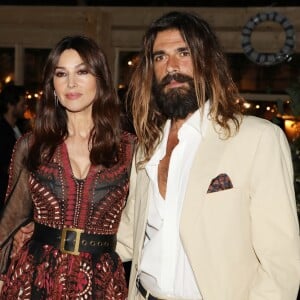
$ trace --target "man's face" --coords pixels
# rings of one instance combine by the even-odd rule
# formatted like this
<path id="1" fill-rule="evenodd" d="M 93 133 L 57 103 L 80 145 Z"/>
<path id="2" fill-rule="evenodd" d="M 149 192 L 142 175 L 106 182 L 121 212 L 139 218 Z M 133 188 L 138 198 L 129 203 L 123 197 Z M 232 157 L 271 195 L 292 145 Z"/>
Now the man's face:
<path id="1" fill-rule="evenodd" d="M 197 99 L 195 93 L 193 78 L 193 67 L 192 60 L 189 49 L 178 30 L 173 29 L 164 31 L 158 33 L 153 48 L 153 53 L 155 80 L 153 91 L 157 104 L 162 113 L 166 115 L 169 118 L 183 119 L 187 117 L 187 115 L 195 111 L 198 107 Z"/>
<path id="2" fill-rule="evenodd" d="M 13 111 L 15 118 L 20 119 L 24 117 L 24 113 L 26 108 L 26 104 L 24 96 L 21 96 L 19 101 L 14 107 L 14 111 Z"/>

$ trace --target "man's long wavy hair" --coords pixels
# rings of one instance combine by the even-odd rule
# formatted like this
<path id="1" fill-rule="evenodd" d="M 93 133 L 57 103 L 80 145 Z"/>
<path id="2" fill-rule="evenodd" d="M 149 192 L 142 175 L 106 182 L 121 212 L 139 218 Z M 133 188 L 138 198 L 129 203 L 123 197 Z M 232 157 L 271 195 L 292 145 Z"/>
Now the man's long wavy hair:
<path id="1" fill-rule="evenodd" d="M 216 37 L 207 22 L 193 14 L 182 12 L 171 12 L 164 15 L 160 18 L 152 23 L 146 32 L 143 39 L 143 47 L 139 56 L 139 61 L 132 77 L 128 91 L 128 100 L 131 106 L 135 131 L 138 138 L 138 143 L 144 154 L 144 159 L 140 164 L 147 162 L 151 157 L 162 136 L 163 125 L 166 123 L 166 117 L 159 112 L 152 95 L 154 78 L 153 55 L 153 46 L 158 32 L 172 29 L 179 30 L 191 53 L 193 68 L 195 90 L 199 107 L 203 107 L 206 100 L 209 99 L 211 104 L 210 114 L 215 122 L 225 129 L 226 136 L 230 136 L 232 131 L 228 121 L 231 120 L 235 123 L 235 129 L 238 130 L 242 107 L 238 90 L 232 79 L 226 58 Z"/>
<path id="2" fill-rule="evenodd" d="M 53 49 L 49 55 L 44 68 L 43 77 L 43 94 L 39 102 L 33 132 L 33 138 L 26 165 L 29 170 L 36 170 L 43 161 L 49 161 L 53 155 L 57 146 L 62 143 L 68 136 L 68 120 L 65 108 L 55 102 L 53 79 L 55 71 L 60 57 L 63 52 L 68 49 L 74 49 L 78 53 L 90 72 L 96 77 L 97 87 L 96 93 L 92 108 L 92 118 L 94 125 L 89 137 L 90 153 L 90 160 L 93 165 L 101 164 L 108 167 L 116 163 L 120 139 L 120 119 L 119 102 L 113 84 L 110 70 L 108 66 L 107 60 L 103 52 L 96 42 L 88 37 L 76 35 L 62 38 Z"/>

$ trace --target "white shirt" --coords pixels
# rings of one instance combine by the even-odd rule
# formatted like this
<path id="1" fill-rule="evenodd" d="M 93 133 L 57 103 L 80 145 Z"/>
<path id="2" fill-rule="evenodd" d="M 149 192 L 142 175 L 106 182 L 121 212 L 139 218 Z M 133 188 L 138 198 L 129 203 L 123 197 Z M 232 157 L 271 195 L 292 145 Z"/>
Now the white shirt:
<path id="1" fill-rule="evenodd" d="M 182 125 L 178 132 L 178 136 L 179 142 L 174 149 L 171 155 L 169 167 L 166 195 L 164 200 L 160 195 L 157 176 L 158 172 L 158 165 L 161 159 L 165 156 L 168 136 L 171 125 L 169 119 L 166 123 L 162 141 L 156 150 L 153 156 L 146 166 L 146 170 L 150 178 L 151 188 L 152 194 L 149 195 L 150 199 L 145 241 L 140 266 L 140 279 L 143 285 L 153 293 L 170 297 L 190 299 L 203 299 L 197 286 L 193 272 L 182 245 L 179 234 L 179 225 L 183 201 L 188 181 L 189 174 L 194 158 L 207 126 L 207 116 L 209 109 L 209 103 L 207 102 L 204 108 L 203 120 L 201 121 L 199 109 Z"/>
<path id="2" fill-rule="evenodd" d="M 14 134 L 15 134 L 15 138 L 18 139 L 22 134 L 18 127 L 17 126 L 16 124 L 13 128 Z"/>

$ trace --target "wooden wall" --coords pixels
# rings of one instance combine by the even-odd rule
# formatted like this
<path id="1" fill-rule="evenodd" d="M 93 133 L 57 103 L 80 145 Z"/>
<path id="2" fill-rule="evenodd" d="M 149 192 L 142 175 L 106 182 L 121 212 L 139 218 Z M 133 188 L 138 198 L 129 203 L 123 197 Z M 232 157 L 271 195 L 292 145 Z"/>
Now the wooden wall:
<path id="1" fill-rule="evenodd" d="M 258 13 L 275 11 L 285 16 L 295 28 L 296 36 L 296 45 L 295 52 L 300 53 L 300 7 L 259 7 L 237 8 L 201 8 L 151 7 L 83 7 L 27 6 L 0 6 L 0 47 L 15 47 L 16 51 L 15 68 L 16 83 L 22 83 L 23 65 L 23 48 L 50 48 L 61 38 L 66 35 L 81 33 L 93 37 L 101 44 L 109 59 L 115 78 L 117 78 L 118 56 L 119 51 L 138 50 L 140 46 L 143 33 L 151 21 L 167 11 L 176 10 L 193 11 L 209 22 L 216 32 L 226 52 L 237 53 L 242 53 L 241 40 L 241 32 L 243 27 L 249 19 Z M 285 38 L 285 34 L 282 28 L 277 24 L 269 22 L 265 22 L 256 27 L 253 42 L 259 51 L 277 51 L 282 48 Z"/>

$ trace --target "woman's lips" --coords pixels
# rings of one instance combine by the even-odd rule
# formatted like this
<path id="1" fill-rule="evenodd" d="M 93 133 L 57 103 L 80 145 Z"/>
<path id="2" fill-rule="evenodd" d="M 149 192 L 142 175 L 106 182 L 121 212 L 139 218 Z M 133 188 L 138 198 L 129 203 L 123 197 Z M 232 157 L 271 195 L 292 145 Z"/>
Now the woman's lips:
<path id="1" fill-rule="evenodd" d="M 81 97 L 82 94 L 80 93 L 69 93 L 65 94 L 66 98 L 70 100 L 75 100 Z"/>

